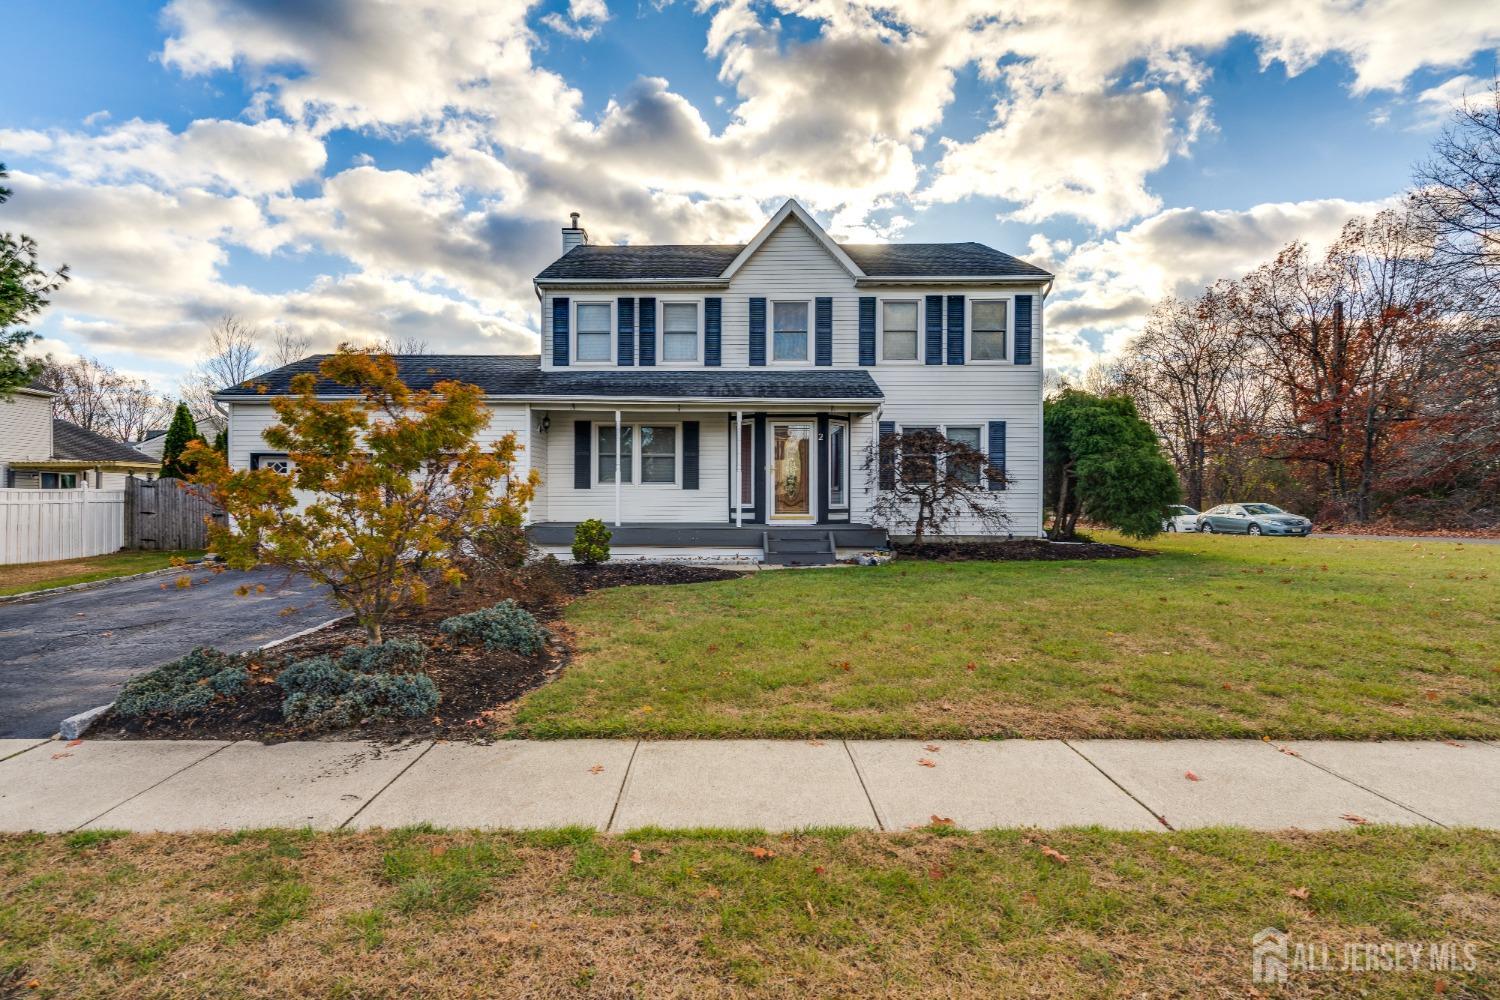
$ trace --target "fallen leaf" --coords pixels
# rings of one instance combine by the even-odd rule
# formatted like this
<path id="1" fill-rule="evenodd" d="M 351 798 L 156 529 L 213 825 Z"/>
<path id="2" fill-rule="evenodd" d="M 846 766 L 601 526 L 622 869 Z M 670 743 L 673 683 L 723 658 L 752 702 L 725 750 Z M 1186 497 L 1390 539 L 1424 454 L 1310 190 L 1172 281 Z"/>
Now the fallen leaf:
<path id="1" fill-rule="evenodd" d="M 818 739 L 811 739 L 807 741 L 808 746 L 820 747 L 825 745 L 825 741 Z"/>
<path id="2" fill-rule="evenodd" d="M 813 873 L 820 876 L 824 874 L 826 870 L 824 865 L 818 865 L 813 867 Z"/>
<path id="3" fill-rule="evenodd" d="M 1446 739 L 1441 742 L 1447 745 L 1458 748 L 1465 748 L 1465 744 L 1450 739 Z"/>
<path id="4" fill-rule="evenodd" d="M 1435 690 L 1429 689 L 1424 691 L 1424 697 L 1430 702 L 1439 700 L 1439 692 Z"/>
<path id="5" fill-rule="evenodd" d="M 604 766 L 601 764 L 596 764 L 589 768 L 589 773 L 598 775 L 604 771 Z"/>
<path id="6" fill-rule="evenodd" d="M 84 742 L 82 738 L 78 738 L 70 741 L 65 746 L 71 747 L 75 747 L 80 745 Z"/>
<path id="7" fill-rule="evenodd" d="M 928 768 L 935 768 L 935 762 L 927 758 L 922 758 L 918 760 L 919 765 Z"/>
<path id="8" fill-rule="evenodd" d="M 1345 813 L 1340 817 L 1346 821 L 1356 825 L 1366 825 L 1369 821 L 1365 818 L 1356 814 L 1350 813 Z"/>
<path id="9" fill-rule="evenodd" d="M 937 753 L 941 751 L 941 747 L 933 744 L 924 744 L 924 750 L 930 753 Z"/>
<path id="10" fill-rule="evenodd" d="M 1309 891 L 1305 886 L 1292 888 L 1287 891 L 1287 896 L 1301 900 L 1307 900 L 1309 896 Z"/>
<path id="11" fill-rule="evenodd" d="M 977 670 L 977 665 L 971 661 L 966 664 L 965 670 L 969 672 L 973 672 Z"/>
<path id="12" fill-rule="evenodd" d="M 950 827 L 954 825 L 954 821 L 950 818 L 933 814 L 930 818 L 930 825 L 939 827 L 946 826 Z"/>
<path id="13" fill-rule="evenodd" d="M 775 852 L 767 848 L 755 846 L 749 849 L 751 856 L 757 860 L 761 861 L 765 861 L 775 857 Z"/>
<path id="14" fill-rule="evenodd" d="M 643 863 L 643 859 L 642 852 L 638 848 L 631 851 L 630 860 L 633 864 L 638 865 Z"/>
<path id="15" fill-rule="evenodd" d="M 928 870 L 929 878 L 934 881 L 940 881 L 947 875 L 940 867 L 934 866 Z"/>
<path id="16" fill-rule="evenodd" d="M 51 754 L 51 759 L 57 760 L 73 756 L 73 754 L 68 752 L 62 752 L 58 753 Z"/>
<path id="17" fill-rule="evenodd" d="M 1442 995 L 1446 994 L 1447 988 L 1446 980 L 1439 979 L 1434 981 L 1433 988 L 1435 995 Z"/>
<path id="18" fill-rule="evenodd" d="M 1201 781 L 1200 777 L 1190 770 L 1185 772 L 1184 777 L 1188 780 L 1194 782 Z"/>
<path id="19" fill-rule="evenodd" d="M 1046 856 L 1061 864 L 1065 864 L 1069 862 L 1069 857 L 1061 852 L 1045 844 L 1038 845 L 1041 853 Z"/>

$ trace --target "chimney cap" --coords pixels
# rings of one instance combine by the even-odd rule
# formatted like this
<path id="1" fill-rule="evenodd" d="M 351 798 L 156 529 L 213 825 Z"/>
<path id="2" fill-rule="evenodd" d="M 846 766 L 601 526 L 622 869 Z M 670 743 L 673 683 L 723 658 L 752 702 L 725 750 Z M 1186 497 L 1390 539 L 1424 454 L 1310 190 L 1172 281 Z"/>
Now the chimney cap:
<path id="1" fill-rule="evenodd" d="M 579 228 L 580 212 L 574 211 L 570 213 L 571 226 L 569 227 L 575 229 Z"/>

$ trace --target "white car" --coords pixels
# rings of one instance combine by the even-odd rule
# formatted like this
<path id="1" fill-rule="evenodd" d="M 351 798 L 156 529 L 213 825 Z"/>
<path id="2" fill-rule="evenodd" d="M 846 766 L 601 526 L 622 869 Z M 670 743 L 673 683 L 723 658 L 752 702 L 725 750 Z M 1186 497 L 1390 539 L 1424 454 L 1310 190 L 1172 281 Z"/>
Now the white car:
<path id="1" fill-rule="evenodd" d="M 1169 532 L 1194 532 L 1198 530 L 1198 524 L 1199 512 L 1189 506 L 1183 505 L 1170 505 L 1167 509 L 1168 516 L 1163 520 L 1163 530 Z"/>

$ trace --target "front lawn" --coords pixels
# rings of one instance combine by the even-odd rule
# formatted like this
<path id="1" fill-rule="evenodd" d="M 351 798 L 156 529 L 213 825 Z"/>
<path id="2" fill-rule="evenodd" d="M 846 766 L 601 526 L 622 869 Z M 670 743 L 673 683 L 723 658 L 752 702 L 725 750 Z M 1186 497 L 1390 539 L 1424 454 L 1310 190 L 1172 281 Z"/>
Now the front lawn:
<path id="1" fill-rule="evenodd" d="M 1079 562 L 938 563 L 901 561 L 885 567 L 761 573 L 729 582 L 666 588 L 629 587 L 588 595 L 567 611 L 577 655 L 559 677 L 520 702 L 507 732 L 530 736 L 763 737 L 1104 737 L 1500 737 L 1500 547 L 1444 542 L 1383 542 L 1182 535 L 1147 542 L 1152 558 Z"/>
<path id="2" fill-rule="evenodd" d="M 610 837 L 569 830 L 530 834 L 439 833 L 416 830 L 364 834 L 258 833 L 232 835 L 120 836 L 105 833 L 0 838 L 0 995 L 70 998 L 588 996 L 624 997 L 795 996 L 1489 996 L 1500 987 L 1500 837 L 1490 832 L 1373 828 L 1318 834 L 1225 831 L 1137 834 L 1085 831 L 958 833 L 663 834 L 646 832 Z M 1284 987 L 1252 985 L 1252 936 L 1268 926 L 1288 933 L 1291 944 L 1327 948 L 1333 971 L 1292 970 Z M 1341 971 L 1346 944 L 1443 946 L 1447 970 L 1434 971 L 1426 950 L 1416 971 Z"/>
<path id="3" fill-rule="evenodd" d="M 77 559 L 0 566 L 0 597 L 136 574 L 170 567 L 174 558 L 195 559 L 203 555 L 202 551 L 124 551 L 115 553 Z"/>

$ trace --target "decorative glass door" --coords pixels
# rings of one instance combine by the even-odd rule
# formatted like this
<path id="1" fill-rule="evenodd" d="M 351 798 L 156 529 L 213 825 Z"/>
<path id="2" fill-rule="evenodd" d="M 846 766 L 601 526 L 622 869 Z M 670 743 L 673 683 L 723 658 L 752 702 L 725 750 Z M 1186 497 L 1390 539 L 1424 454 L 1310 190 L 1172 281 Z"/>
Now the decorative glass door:
<path id="1" fill-rule="evenodd" d="M 772 497 L 771 516 L 776 519 L 797 520 L 810 520 L 812 516 L 812 443 L 815 433 L 814 425 L 807 423 L 772 423 L 771 493 Z"/>

